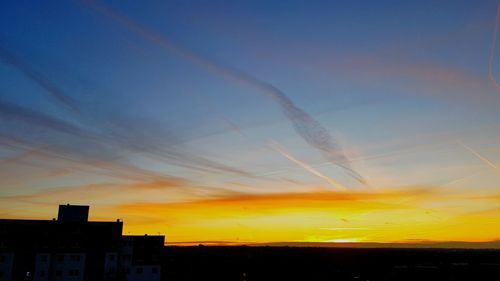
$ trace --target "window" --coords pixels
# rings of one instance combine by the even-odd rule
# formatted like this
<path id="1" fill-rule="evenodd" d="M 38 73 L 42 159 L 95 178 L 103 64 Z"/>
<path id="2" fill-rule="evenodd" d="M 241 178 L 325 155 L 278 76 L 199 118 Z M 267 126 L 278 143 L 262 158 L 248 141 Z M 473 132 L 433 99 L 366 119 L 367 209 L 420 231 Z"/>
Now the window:
<path id="1" fill-rule="evenodd" d="M 77 276 L 79 275 L 79 271 L 75 269 L 71 269 L 73 270 L 69 270 L 68 275 L 71 276 Z"/>
<path id="2" fill-rule="evenodd" d="M 143 268 L 141 267 L 137 267 L 136 270 L 137 275 L 138 274 L 142 274 L 143 272 Z"/>
<path id="3" fill-rule="evenodd" d="M 46 256 L 48 255 L 41 255 L 40 257 L 40 261 L 43 262 L 47 262 L 48 257 Z"/>
<path id="4" fill-rule="evenodd" d="M 158 272 L 158 268 L 156 267 L 152 267 L 152 273 L 157 274 Z"/>
<path id="5" fill-rule="evenodd" d="M 116 255 L 113 254 L 109 255 L 109 259 L 110 261 L 114 261 L 115 260 L 115 256 Z"/>
<path id="6" fill-rule="evenodd" d="M 70 261 L 80 261 L 80 255 L 71 255 L 70 259 L 72 260 Z"/>

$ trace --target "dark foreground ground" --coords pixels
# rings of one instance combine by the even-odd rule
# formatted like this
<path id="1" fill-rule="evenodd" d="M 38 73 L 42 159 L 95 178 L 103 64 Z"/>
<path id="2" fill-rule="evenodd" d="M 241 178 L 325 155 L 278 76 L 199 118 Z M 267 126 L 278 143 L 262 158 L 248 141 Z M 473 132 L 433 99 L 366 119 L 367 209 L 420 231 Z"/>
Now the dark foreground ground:
<path id="1" fill-rule="evenodd" d="M 361 249 L 327 248 L 271 247 L 232 247 L 197 246 L 193 247 L 165 247 L 163 266 L 163 280 L 246 280 L 250 281 L 257 280 L 302 280 L 306 281 L 313 280 L 371 280 L 468 280 L 472 281 L 481 280 L 500 280 L 500 250 L 471 250 L 431 249 Z"/>

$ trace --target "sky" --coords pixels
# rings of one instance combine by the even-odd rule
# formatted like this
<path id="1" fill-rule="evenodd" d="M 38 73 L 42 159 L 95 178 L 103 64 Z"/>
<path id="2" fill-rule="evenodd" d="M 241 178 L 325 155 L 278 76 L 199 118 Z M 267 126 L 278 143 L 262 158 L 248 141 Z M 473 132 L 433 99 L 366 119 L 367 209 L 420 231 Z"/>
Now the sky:
<path id="1" fill-rule="evenodd" d="M 164 234 L 168 243 L 196 243 L 203 241 L 228 243 L 309 242 L 345 242 L 500 241 L 500 85 L 500 50 L 496 41 L 499 22 L 496 1 L 148 1 L 4 1 L 0 3 L 0 218 L 52 219 L 61 203 L 91 205 L 91 220 L 124 220 L 124 234 Z"/>

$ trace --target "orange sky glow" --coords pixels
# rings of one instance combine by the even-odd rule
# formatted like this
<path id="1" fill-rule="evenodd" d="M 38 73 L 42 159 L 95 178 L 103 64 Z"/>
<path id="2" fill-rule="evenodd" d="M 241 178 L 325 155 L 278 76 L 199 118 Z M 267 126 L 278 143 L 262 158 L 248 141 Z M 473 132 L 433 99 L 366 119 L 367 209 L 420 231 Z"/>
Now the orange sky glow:
<path id="1" fill-rule="evenodd" d="M 500 74 L 498 1 L 393 1 L 388 6 L 376 1 L 173 1 L 88 1 L 6 1 L 0 4 L 0 218 L 50 219 L 56 216 L 58 204 L 90 205 L 90 220 L 124 220 L 124 234 L 164 234 L 168 244 L 240 244 L 325 242 L 332 243 L 417 243 L 454 241 L 477 242 L 500 241 Z"/>

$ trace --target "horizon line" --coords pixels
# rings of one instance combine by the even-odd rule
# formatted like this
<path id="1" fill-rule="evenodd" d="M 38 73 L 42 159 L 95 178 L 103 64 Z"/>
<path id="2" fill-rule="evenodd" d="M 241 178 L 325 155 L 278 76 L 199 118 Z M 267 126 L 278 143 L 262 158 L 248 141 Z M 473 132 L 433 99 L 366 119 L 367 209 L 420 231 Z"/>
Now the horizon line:
<path id="1" fill-rule="evenodd" d="M 500 240 L 480 241 L 468 242 L 470 241 L 442 241 L 422 240 L 393 242 L 320 242 L 303 242 L 297 241 L 285 242 L 243 242 L 229 241 L 207 240 L 203 240 L 201 241 L 183 241 L 165 242 L 165 246 L 178 246 L 182 247 L 197 246 L 238 246 L 261 247 L 269 246 L 272 247 L 304 247 L 345 248 L 422 248 L 451 249 L 455 248 L 460 249 L 496 249 L 500 250 Z"/>

